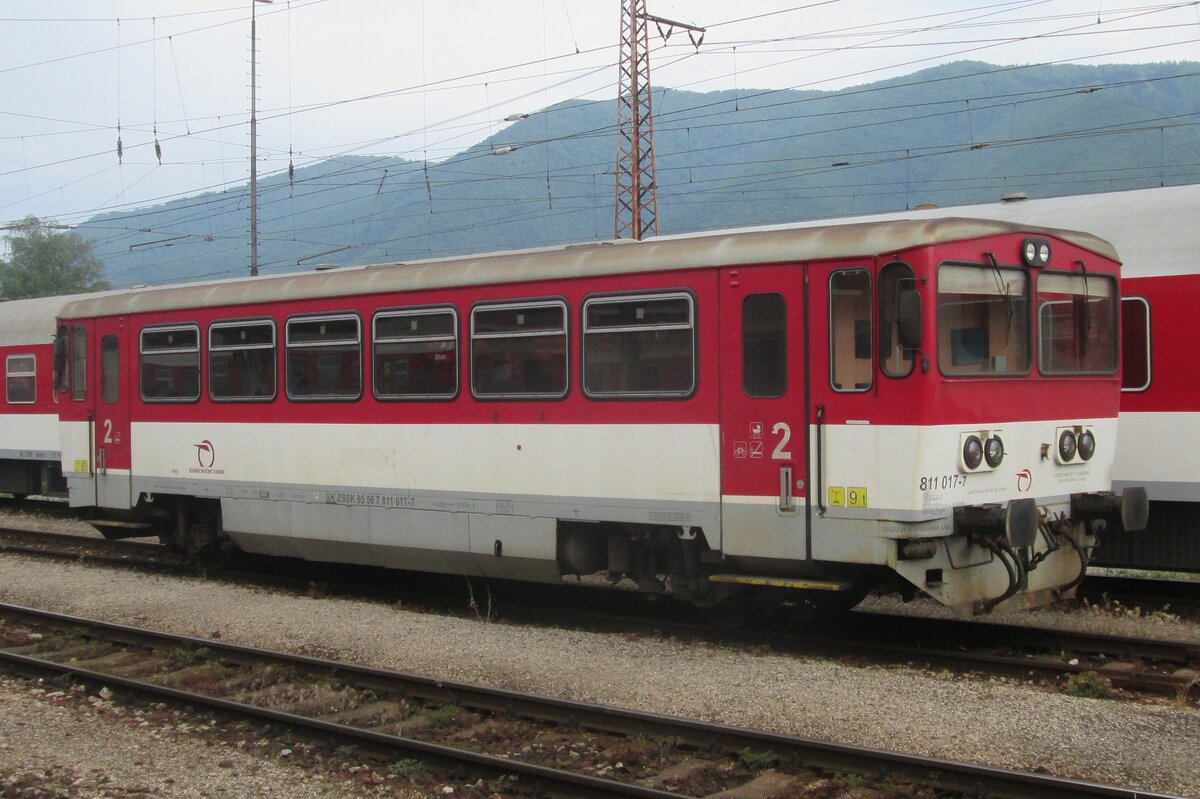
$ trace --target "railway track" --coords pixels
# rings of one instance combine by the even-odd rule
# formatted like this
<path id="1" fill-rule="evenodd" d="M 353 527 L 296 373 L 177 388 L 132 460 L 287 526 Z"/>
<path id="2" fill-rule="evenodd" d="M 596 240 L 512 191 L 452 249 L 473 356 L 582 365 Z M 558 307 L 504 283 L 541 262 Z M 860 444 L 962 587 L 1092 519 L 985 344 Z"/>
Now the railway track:
<path id="1" fill-rule="evenodd" d="M 960 620 L 857 611 L 837 618 L 834 623 L 812 622 L 787 628 L 773 620 L 737 630 L 719 630 L 690 621 L 687 609 L 675 603 L 657 603 L 649 609 L 641 597 L 612 591 L 562 588 L 538 589 L 522 585 L 515 597 L 503 600 L 507 621 L 566 624 L 603 629 L 639 627 L 650 631 L 727 645 L 769 646 L 778 653 L 835 658 L 858 657 L 886 663 L 913 664 L 1055 682 L 1066 690 L 1088 694 L 1107 694 L 1115 690 L 1155 694 L 1181 698 L 1200 697 L 1200 642 L 1161 640 L 1041 628 L 977 620 Z M 0 529 L 0 550 L 194 574 L 201 570 L 176 553 L 156 544 Z M 297 576 L 264 575 L 256 571 L 217 572 L 224 577 L 303 593 L 313 588 L 307 564 Z M 337 595 L 374 596 L 369 579 L 352 578 L 353 585 L 322 584 L 320 591 Z M 548 601 L 530 600 L 529 594 L 548 590 L 560 598 Z M 385 600 L 394 600 L 394 580 L 386 579 Z M 438 605 L 438 597 L 424 597 L 424 603 Z M 614 599 L 629 605 L 613 611 Z M 457 594 L 444 608 L 459 604 Z"/>
<path id="2" fill-rule="evenodd" d="M 384 759 L 415 758 L 442 770 L 466 772 L 465 785 L 482 779 L 512 795 L 671 797 L 706 796 L 736 789 L 741 797 L 765 797 L 787 792 L 797 795 L 815 785 L 936 791 L 938 797 L 1148 797 L 1160 795 L 1039 775 L 710 724 L 671 717 L 415 677 L 399 673 L 90 620 L 9 605 L 0 605 L 0 661 L 9 669 L 41 675 L 65 675 L 72 680 L 281 725 L 317 738 L 349 742 Z"/>

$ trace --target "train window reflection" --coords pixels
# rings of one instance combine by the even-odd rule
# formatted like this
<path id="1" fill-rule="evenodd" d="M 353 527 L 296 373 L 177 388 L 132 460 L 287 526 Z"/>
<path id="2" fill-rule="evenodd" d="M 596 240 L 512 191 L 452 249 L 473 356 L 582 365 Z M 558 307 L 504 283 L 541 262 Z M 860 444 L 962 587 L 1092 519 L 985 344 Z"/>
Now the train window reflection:
<path id="1" fill-rule="evenodd" d="M 1150 307 L 1148 301 L 1141 297 L 1124 297 L 1121 301 L 1122 323 L 1122 390 L 1126 392 L 1140 392 L 1148 389 L 1151 381 L 1151 360 Z"/>
<path id="2" fill-rule="evenodd" d="M 938 271 L 937 319 L 938 364 L 942 374 L 949 376 L 998 376 L 1027 374 L 1030 368 L 1029 333 L 1029 277 L 1023 270 L 987 265 L 943 264 Z"/>
<path id="3" fill-rule="evenodd" d="M 1116 371 L 1118 353 L 1116 306 L 1117 291 L 1115 281 L 1109 277 L 1082 273 L 1043 272 L 1037 278 L 1038 322 L 1038 356 L 1040 372 L 1049 375 L 1085 374 L 1106 374 Z"/>
<path id="4" fill-rule="evenodd" d="M 351 400 L 360 397 L 362 378 L 360 320 L 355 314 L 331 316 L 289 318 L 286 327 L 287 370 L 286 385 L 289 398 L 305 400 Z"/>
<path id="5" fill-rule="evenodd" d="M 373 343 L 373 389 L 376 397 L 382 399 L 447 399 L 456 396 L 458 385 L 458 352 L 457 315 L 453 309 L 416 309 L 404 311 L 382 311 L 375 316 Z"/>
<path id="6" fill-rule="evenodd" d="M 566 307 L 561 301 L 479 306 L 472 310 L 471 354 L 472 362 L 472 391 L 476 396 L 497 398 L 542 397 L 563 397 L 567 390 L 567 352 Z"/>
<path id="7" fill-rule="evenodd" d="M 834 271 L 830 279 L 830 364 L 832 385 L 835 390 L 845 392 L 866 391 L 871 387 L 873 378 L 872 331 L 872 302 L 870 274 L 864 269 Z"/>
<path id="8" fill-rule="evenodd" d="M 747 295 L 742 305 L 743 388 L 748 396 L 756 398 L 775 398 L 783 396 L 787 390 L 787 354 L 786 303 L 784 297 L 776 292 Z"/>
<path id="9" fill-rule="evenodd" d="M 198 400 L 200 393 L 200 359 L 199 328 L 195 325 L 142 329 L 140 340 L 140 378 L 141 396 L 145 401 L 156 402 L 191 401 Z"/>
<path id="10" fill-rule="evenodd" d="M 694 324 L 692 297 L 685 293 L 665 295 L 591 298 L 584 304 L 583 354 L 585 394 L 596 397 L 681 396 L 689 394 L 695 386 Z"/>
<path id="11" fill-rule="evenodd" d="M 215 322 L 209 329 L 209 393 L 211 398 L 218 401 L 268 401 L 274 398 L 276 391 L 276 343 L 274 322 L 269 320 Z"/>
<path id="12" fill-rule="evenodd" d="M 36 361 L 34 355 L 9 355 L 6 360 L 6 401 L 10 404 L 33 404 L 36 400 Z"/>

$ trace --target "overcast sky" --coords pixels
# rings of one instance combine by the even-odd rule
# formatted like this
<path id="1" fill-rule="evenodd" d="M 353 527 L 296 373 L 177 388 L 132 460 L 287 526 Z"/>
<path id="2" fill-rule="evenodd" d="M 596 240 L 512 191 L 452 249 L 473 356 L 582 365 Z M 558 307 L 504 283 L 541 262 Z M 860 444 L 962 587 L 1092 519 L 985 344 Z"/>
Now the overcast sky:
<path id="1" fill-rule="evenodd" d="M 611 99 L 616 93 L 620 0 L 508 0 L 503 3 L 454 0 L 118 0 L 3 0 L 0 9 L 0 227 L 31 214 L 69 224 L 96 214 L 246 183 L 249 173 L 250 45 L 251 7 L 255 10 L 258 38 L 259 177 L 341 154 L 382 154 L 438 161 L 503 128 L 504 117 L 572 98 Z M 999 63 L 1110 63 L 1200 59 L 1200 1 L 1171 3 L 1142 0 L 911 0 L 905 4 L 862 0 L 747 0 L 648 0 L 649 13 L 709 28 L 698 51 L 678 30 L 666 43 L 651 29 L 653 84 L 702 91 L 736 88 L 843 88 L 965 58 Z M 118 127 L 124 155 L 118 162 Z"/>

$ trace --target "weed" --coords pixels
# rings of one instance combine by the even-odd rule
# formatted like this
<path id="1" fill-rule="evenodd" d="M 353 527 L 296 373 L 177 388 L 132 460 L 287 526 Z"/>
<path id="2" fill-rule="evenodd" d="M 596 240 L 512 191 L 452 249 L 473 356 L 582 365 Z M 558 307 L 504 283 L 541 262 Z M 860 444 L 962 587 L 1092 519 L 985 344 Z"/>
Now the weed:
<path id="1" fill-rule="evenodd" d="M 493 609 L 493 601 L 489 586 L 486 590 L 486 608 L 481 608 L 475 597 L 473 586 L 469 578 L 467 579 L 468 599 L 468 607 L 475 612 L 477 618 L 484 623 L 490 623 L 492 619 Z"/>
<path id="2" fill-rule="evenodd" d="M 460 709 L 453 705 L 446 705 L 435 708 L 424 714 L 430 726 L 436 728 L 441 728 L 450 726 L 455 722 L 459 715 Z"/>
<path id="3" fill-rule="evenodd" d="M 388 771 L 392 776 L 411 778 L 426 774 L 426 767 L 425 763 L 416 759 L 406 758 L 394 762 L 388 767 Z"/>
<path id="4" fill-rule="evenodd" d="M 742 766 L 752 771 L 761 771 L 775 767 L 779 762 L 779 757 L 774 753 L 770 751 L 760 752 L 755 752 L 747 748 L 738 754 L 738 759 Z"/>
<path id="5" fill-rule="evenodd" d="M 1066 693 L 1072 696 L 1087 698 L 1098 698 L 1106 696 L 1111 688 L 1111 684 L 1094 671 L 1090 671 L 1068 676 L 1066 684 Z"/>

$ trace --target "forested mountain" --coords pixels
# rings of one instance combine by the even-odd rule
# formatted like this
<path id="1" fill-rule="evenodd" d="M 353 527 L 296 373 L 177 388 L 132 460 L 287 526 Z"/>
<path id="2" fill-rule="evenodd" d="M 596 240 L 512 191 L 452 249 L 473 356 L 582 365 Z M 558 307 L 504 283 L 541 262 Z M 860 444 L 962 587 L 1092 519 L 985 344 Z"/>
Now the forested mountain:
<path id="1" fill-rule="evenodd" d="M 656 89 L 654 97 L 659 216 L 662 234 L 902 209 L 926 202 L 944 205 L 989 201 L 1018 190 L 1037 197 L 1198 182 L 1200 64 L 1191 62 L 1142 65 L 1002 67 L 962 61 L 899 78 L 835 92 L 747 90 L 701 93 Z M 369 156 L 342 157 L 259 181 L 259 261 L 262 274 L 307 270 L 325 262 L 343 265 L 394 261 L 612 238 L 615 189 L 615 102 L 569 102 L 544 109 L 445 161 L 433 163 Z M 245 186 L 130 212 L 98 216 L 77 227 L 79 234 L 92 240 L 113 287 L 246 275 L 248 270 L 248 195 Z"/>

